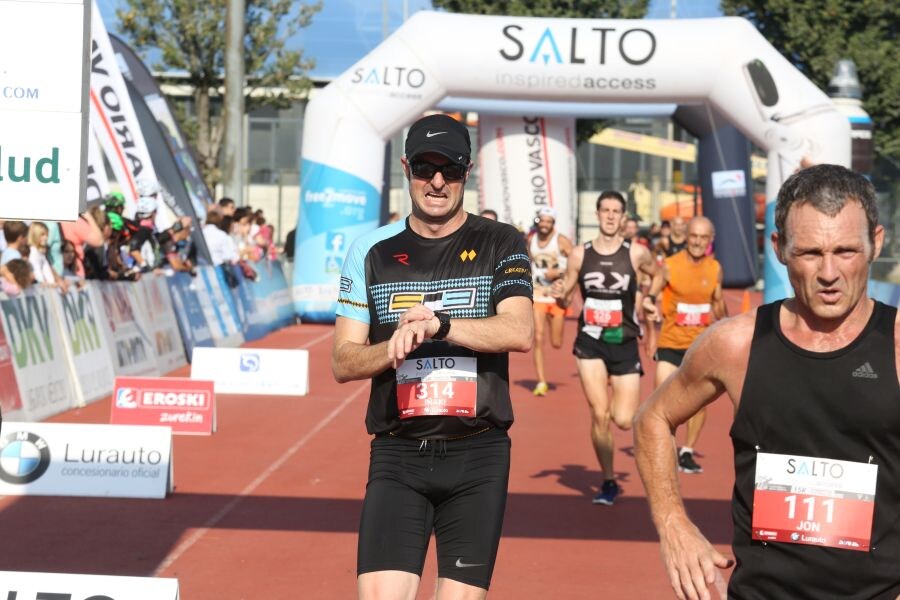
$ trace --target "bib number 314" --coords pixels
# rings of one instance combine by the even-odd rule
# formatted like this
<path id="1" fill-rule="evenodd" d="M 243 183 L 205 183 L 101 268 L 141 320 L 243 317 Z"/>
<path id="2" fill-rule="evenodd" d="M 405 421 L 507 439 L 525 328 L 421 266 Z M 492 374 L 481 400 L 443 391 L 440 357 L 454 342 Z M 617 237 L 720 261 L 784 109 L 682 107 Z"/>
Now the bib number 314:
<path id="1" fill-rule="evenodd" d="M 397 371 L 397 404 L 400 418 L 404 419 L 419 416 L 441 416 L 476 417 L 477 381 L 477 359 L 473 357 L 428 357 L 426 358 L 410 359 L 401 364 Z"/>

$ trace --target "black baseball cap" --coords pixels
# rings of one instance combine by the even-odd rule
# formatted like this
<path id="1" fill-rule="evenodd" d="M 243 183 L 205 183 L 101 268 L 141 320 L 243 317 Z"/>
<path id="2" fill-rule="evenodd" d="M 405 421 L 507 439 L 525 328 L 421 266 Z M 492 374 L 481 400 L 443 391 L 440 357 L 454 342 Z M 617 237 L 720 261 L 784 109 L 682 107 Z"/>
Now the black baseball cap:
<path id="1" fill-rule="evenodd" d="M 461 123 L 446 114 L 434 114 L 422 118 L 415 122 L 409 129 L 405 145 L 405 152 L 408 160 L 412 160 L 423 153 L 434 152 L 442 155 L 458 164 L 468 164 L 470 160 L 471 146 L 468 129 Z"/>

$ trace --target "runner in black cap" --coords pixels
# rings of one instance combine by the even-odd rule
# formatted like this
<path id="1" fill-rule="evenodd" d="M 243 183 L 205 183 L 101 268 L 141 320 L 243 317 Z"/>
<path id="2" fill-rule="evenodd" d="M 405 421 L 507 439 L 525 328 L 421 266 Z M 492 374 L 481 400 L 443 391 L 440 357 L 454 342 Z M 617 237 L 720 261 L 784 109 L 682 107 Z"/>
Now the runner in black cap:
<path id="1" fill-rule="evenodd" d="M 359 537 L 358 586 L 360 598 L 413 598 L 416 594 L 430 537 L 436 535 L 438 563 L 438 598 L 485 598 L 494 566 L 506 501 L 510 443 L 507 431 L 513 420 L 508 381 L 508 351 L 530 351 L 533 339 L 530 266 L 523 239 L 513 227 L 463 211 L 463 190 L 471 168 L 469 135 L 464 125 L 445 115 L 432 115 L 419 120 L 410 128 L 402 164 L 408 180 L 413 211 L 406 220 L 392 223 L 354 241 L 343 268 L 331 364 L 337 381 L 372 380 L 366 426 L 374 438 Z"/>

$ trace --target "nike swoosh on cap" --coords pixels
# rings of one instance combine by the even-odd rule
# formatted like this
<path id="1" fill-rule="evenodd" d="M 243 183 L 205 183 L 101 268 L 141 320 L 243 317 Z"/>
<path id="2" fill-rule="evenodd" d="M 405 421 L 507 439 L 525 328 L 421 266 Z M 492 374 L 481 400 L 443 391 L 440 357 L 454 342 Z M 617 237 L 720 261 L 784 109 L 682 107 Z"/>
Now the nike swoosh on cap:
<path id="1" fill-rule="evenodd" d="M 446 131 L 438 132 L 431 133 L 430 130 L 426 132 L 426 138 L 428 138 L 447 133 Z"/>

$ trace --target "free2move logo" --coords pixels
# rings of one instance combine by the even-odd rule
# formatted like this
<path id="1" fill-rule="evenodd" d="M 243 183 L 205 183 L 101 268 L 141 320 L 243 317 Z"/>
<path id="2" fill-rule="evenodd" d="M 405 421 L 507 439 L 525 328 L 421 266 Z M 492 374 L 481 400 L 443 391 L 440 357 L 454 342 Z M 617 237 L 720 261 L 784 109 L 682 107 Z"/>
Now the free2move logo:
<path id="1" fill-rule="evenodd" d="M 50 465 L 51 457 L 48 443 L 38 435 L 25 431 L 16 431 L 0 438 L 0 480 L 10 484 L 22 485 L 30 483 L 41 477 Z"/>

